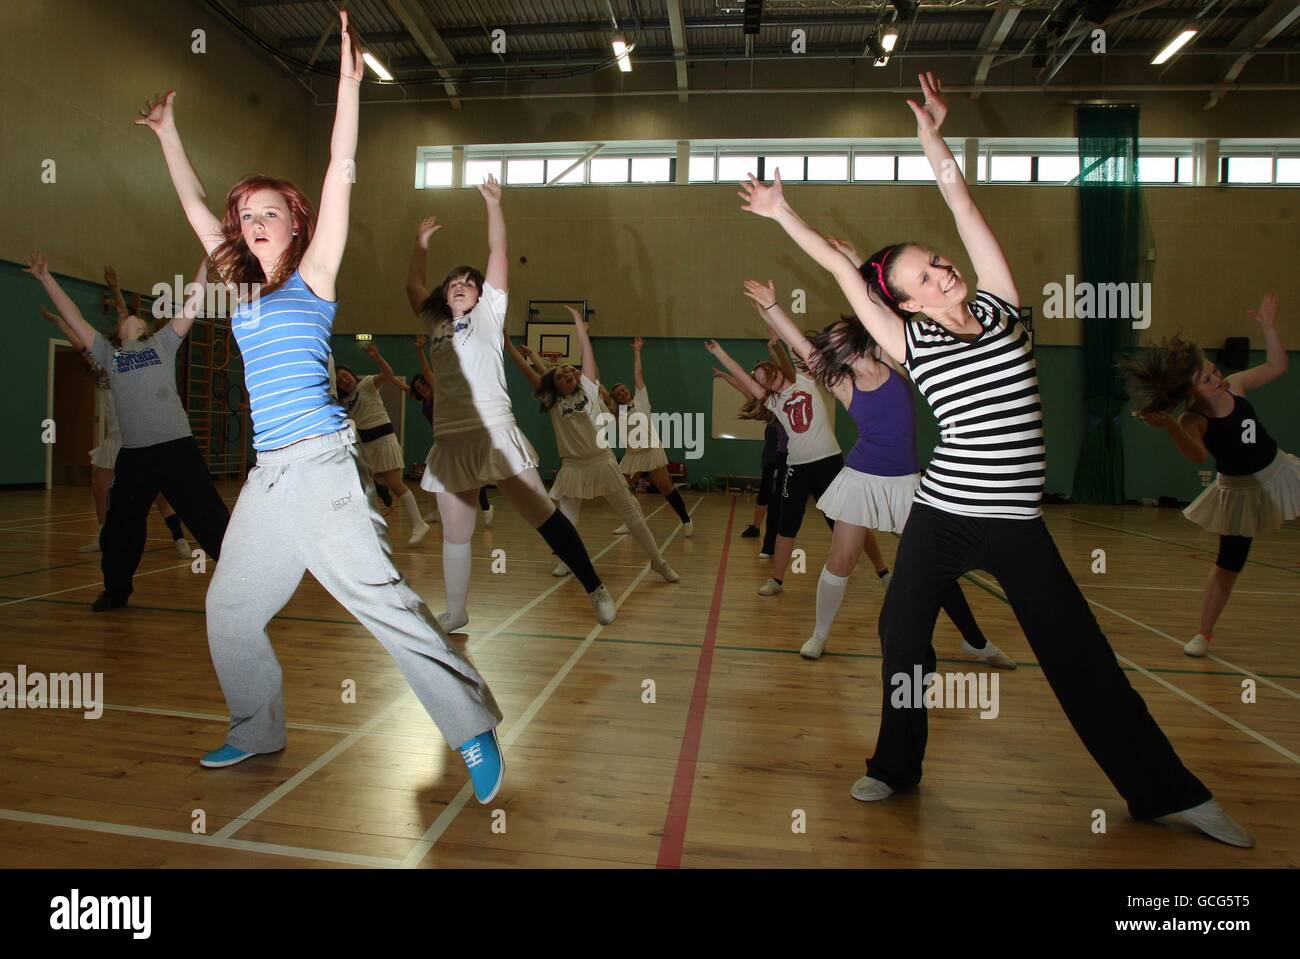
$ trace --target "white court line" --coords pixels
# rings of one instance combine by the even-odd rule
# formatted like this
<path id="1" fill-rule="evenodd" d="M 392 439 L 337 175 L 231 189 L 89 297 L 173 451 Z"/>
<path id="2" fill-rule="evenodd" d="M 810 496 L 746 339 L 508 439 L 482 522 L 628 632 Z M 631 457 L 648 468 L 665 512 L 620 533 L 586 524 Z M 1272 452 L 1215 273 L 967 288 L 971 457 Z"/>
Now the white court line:
<path id="1" fill-rule="evenodd" d="M 189 833 L 35 813 L 17 810 L 0 809 L 0 820 L 37 824 L 201 846 L 214 846 L 219 848 L 356 865 L 391 867 L 399 864 L 399 860 L 247 840 L 221 839 Z"/>
<path id="2" fill-rule="evenodd" d="M 1116 653 L 1117 659 L 1127 664 L 1148 678 L 1157 682 L 1235 728 L 1241 731 L 1296 763 L 1300 765 L 1300 756 L 1228 715 L 1209 705 L 1178 687 L 1151 672 L 1128 658 Z M 1158 635 L 1171 639 L 1181 647 L 1182 643 L 1143 623 L 1085 597 L 1089 603 L 1121 617 Z M 1297 695 L 1291 691 L 1222 660 L 1218 660 L 1231 668 L 1276 688 L 1292 696 Z M 967 574 L 972 579 L 990 589 L 994 586 L 972 572 Z"/>
<path id="3" fill-rule="evenodd" d="M 321 769 L 355 743 L 359 741 L 368 730 L 384 721 L 402 703 L 403 695 L 397 697 L 359 730 L 353 732 L 227 824 L 215 837 L 223 840 L 228 838 Z M 563 577 L 486 634 L 481 641 L 490 640 L 568 582 L 569 577 Z M 590 559 L 594 561 L 625 539 L 619 537 Z M 663 509 L 667 505 L 666 501 L 658 509 Z"/>
<path id="4" fill-rule="evenodd" d="M 0 528 L 10 523 L 25 523 L 40 520 L 49 520 L 49 513 L 36 516 L 17 518 L 12 518 L 0 520 Z M 70 519 L 79 517 L 83 519 L 97 516 L 96 512 L 92 511 L 87 513 L 60 514 Z"/>
<path id="5" fill-rule="evenodd" d="M 101 580 L 94 583 L 77 586 L 33 596 L 0 602 L 0 608 L 22 603 L 89 588 L 102 587 L 103 583 Z M 134 574 L 134 578 L 138 578 L 184 567 L 191 567 L 191 562 L 185 562 L 145 572 L 138 572 Z"/>
<path id="6" fill-rule="evenodd" d="M 402 733 L 381 731 L 371 731 L 364 728 L 307 723 L 287 722 L 286 728 L 314 732 L 335 733 L 344 735 L 357 734 L 385 738 L 411 739 L 426 742 L 429 738 L 427 734 Z M 227 725 L 229 721 L 228 715 L 210 714 L 150 707 L 118 705 L 104 703 L 102 708 L 111 711 L 152 715 L 174 718 L 184 718 L 215 722 Z"/>
<path id="7" fill-rule="evenodd" d="M 10 528 L 0 529 L 0 533 L 17 532 L 39 532 L 49 535 L 59 535 L 84 537 L 89 534 L 81 532 L 69 532 L 49 530 L 33 527 L 8 527 Z M 146 541 L 173 542 L 170 538 L 165 540 L 160 537 L 146 537 Z"/>
<path id="8" fill-rule="evenodd" d="M 1087 587 L 1091 590 L 1100 589 L 1148 591 L 1174 591 L 1199 593 L 1203 592 L 1203 587 L 1150 586 L 1109 585 L 1091 584 Z M 1233 588 L 1232 595 L 1257 595 L 1280 596 L 1300 598 L 1300 590 L 1284 591 L 1246 590 Z"/>
<path id="9" fill-rule="evenodd" d="M 605 627 L 598 624 L 585 638 L 513 725 L 501 740 L 502 752 L 517 741 L 540 710 L 582 657 Z M 420 863 L 449 827 L 466 804 L 473 792 L 472 784 L 467 782 L 401 862 L 402 868 L 414 868 Z M 620 608 L 649 572 L 648 561 L 615 603 Z M 661 554 L 683 527 L 679 525 L 667 538 L 660 548 Z M 703 499 L 696 501 L 695 507 L 688 512 L 691 517 Z"/>

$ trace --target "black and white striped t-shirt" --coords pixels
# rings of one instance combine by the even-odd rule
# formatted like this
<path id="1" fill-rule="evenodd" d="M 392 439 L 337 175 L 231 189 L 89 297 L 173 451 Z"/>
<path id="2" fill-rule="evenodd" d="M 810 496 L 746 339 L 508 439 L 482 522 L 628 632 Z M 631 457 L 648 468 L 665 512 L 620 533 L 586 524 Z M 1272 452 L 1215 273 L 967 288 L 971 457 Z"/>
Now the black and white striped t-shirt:
<path id="1" fill-rule="evenodd" d="M 930 320 L 905 322 L 906 367 L 939 421 L 941 436 L 915 498 L 918 502 L 956 514 L 1005 519 L 1030 519 L 1041 516 L 1041 498 L 1046 469 L 1041 403 L 1032 344 L 1014 306 L 982 289 L 966 307 L 984 330 L 975 340 L 960 339 Z"/>

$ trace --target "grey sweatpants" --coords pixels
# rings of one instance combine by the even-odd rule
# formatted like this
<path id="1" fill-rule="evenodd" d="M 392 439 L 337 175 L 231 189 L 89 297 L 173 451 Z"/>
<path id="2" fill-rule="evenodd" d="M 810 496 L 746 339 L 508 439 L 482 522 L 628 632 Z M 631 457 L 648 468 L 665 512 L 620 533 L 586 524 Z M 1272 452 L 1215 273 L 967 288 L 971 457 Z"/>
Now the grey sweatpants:
<path id="1" fill-rule="evenodd" d="M 286 741 L 282 672 L 266 632 L 267 623 L 290 601 L 306 570 L 384 645 L 450 746 L 456 748 L 499 724 L 501 713 L 481 675 L 453 649 L 427 608 L 394 566 L 383 517 L 371 503 L 374 491 L 368 469 L 360 455 L 352 427 L 333 434 L 309 439 L 278 450 L 258 453 L 257 462 L 238 498 L 206 600 L 208 636 L 212 659 L 232 717 L 226 742 L 247 752 L 270 752 L 283 748 Z"/>

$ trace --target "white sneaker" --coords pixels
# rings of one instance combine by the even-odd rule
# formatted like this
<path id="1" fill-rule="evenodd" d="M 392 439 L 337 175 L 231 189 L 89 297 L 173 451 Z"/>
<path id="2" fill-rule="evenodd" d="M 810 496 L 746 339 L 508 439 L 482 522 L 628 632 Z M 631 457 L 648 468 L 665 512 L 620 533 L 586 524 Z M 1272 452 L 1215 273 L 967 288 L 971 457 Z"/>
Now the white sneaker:
<path id="1" fill-rule="evenodd" d="M 192 559 L 192 554 L 190 545 L 184 537 L 173 540 L 175 550 L 178 557 L 185 559 Z"/>
<path id="2" fill-rule="evenodd" d="M 680 579 L 679 574 L 668 564 L 666 560 L 661 560 L 650 564 L 651 569 L 669 583 L 677 583 Z"/>
<path id="3" fill-rule="evenodd" d="M 82 546 L 77 549 L 77 553 L 96 553 L 100 552 L 100 547 L 98 539 L 97 539 Z"/>
<path id="4" fill-rule="evenodd" d="M 813 660 L 820 658 L 823 654 L 827 642 L 826 638 L 814 632 L 810 639 L 805 642 L 800 649 L 800 654 L 803 658 Z"/>
<path id="5" fill-rule="evenodd" d="M 416 545 L 425 537 L 431 528 L 430 524 L 421 521 L 419 525 L 414 527 L 408 539 L 408 545 Z"/>
<path id="6" fill-rule="evenodd" d="M 449 635 L 453 633 L 461 631 L 468 625 L 469 619 L 467 613 L 462 611 L 459 615 L 454 617 L 450 611 L 439 614 L 436 618 L 445 633 Z"/>
<path id="7" fill-rule="evenodd" d="M 603 584 L 587 595 L 596 613 L 598 623 L 603 626 L 611 625 L 617 618 L 617 611 L 614 601 L 607 588 Z"/>
<path id="8" fill-rule="evenodd" d="M 422 517 L 424 522 L 431 524 L 440 523 L 440 515 L 436 512 L 431 512 L 426 514 Z"/>
<path id="9" fill-rule="evenodd" d="M 771 559 L 773 554 L 766 552 L 760 551 L 757 557 L 762 560 Z"/>
<path id="10" fill-rule="evenodd" d="M 487 510 L 482 512 L 485 528 L 492 526 L 494 516 L 495 508 L 494 506 L 490 506 Z"/>
<path id="11" fill-rule="evenodd" d="M 1163 817 L 1159 817 L 1159 821 L 1177 819 L 1193 826 L 1202 832 L 1221 842 L 1242 848 L 1253 848 L 1254 840 L 1247 831 L 1230 817 L 1215 800 L 1211 799 L 1197 806 Z"/>
<path id="12" fill-rule="evenodd" d="M 867 802 L 882 800 L 891 796 L 894 792 L 893 788 L 882 782 L 867 776 L 863 776 L 855 782 L 851 790 L 852 797 L 857 800 Z"/>
<path id="13" fill-rule="evenodd" d="M 687 521 L 682 527 L 684 537 L 688 538 L 693 536 L 694 530 L 693 521 Z"/>
<path id="14" fill-rule="evenodd" d="M 627 534 L 630 532 L 629 528 L 626 524 L 622 524 L 612 532 L 617 535 L 622 535 Z"/>
<path id="15" fill-rule="evenodd" d="M 1208 641 L 1203 635 L 1199 633 L 1186 643 L 1184 647 L 1184 653 L 1189 656 L 1200 658 L 1206 656 L 1208 651 Z"/>
<path id="16" fill-rule="evenodd" d="M 570 568 L 562 560 L 552 569 L 552 575 L 555 577 L 562 577 L 570 574 L 571 572 Z"/>
<path id="17" fill-rule="evenodd" d="M 769 578 L 758 590 L 759 595 L 766 596 L 775 595 L 783 590 L 783 584 L 779 582 L 774 578 Z"/>
<path id="18" fill-rule="evenodd" d="M 982 649 L 976 649 L 964 639 L 960 642 L 962 651 L 968 655 L 991 666 L 1007 669 L 1016 669 L 1017 665 L 1015 661 L 1006 656 L 998 647 L 989 640 Z"/>

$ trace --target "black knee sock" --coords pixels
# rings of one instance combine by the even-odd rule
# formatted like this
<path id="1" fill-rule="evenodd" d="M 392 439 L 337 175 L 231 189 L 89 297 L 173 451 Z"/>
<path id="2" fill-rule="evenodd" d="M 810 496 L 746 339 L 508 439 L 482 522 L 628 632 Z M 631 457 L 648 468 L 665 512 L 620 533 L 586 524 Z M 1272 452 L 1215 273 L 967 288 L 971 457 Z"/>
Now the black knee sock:
<path id="1" fill-rule="evenodd" d="M 588 554 L 577 530 L 560 510 L 556 509 L 548 519 L 537 530 L 554 553 L 563 561 L 582 584 L 586 592 L 590 593 L 602 585 L 600 577 L 596 574 Z"/>
<path id="2" fill-rule="evenodd" d="M 683 524 L 690 522 L 690 517 L 679 491 L 674 488 L 670 493 L 665 494 L 665 498 L 669 504 L 674 510 Z"/>
<path id="3" fill-rule="evenodd" d="M 486 487 L 480 487 L 478 497 L 479 506 L 482 511 L 487 511 L 489 508 L 489 504 Z"/>
<path id="4" fill-rule="evenodd" d="M 163 518 L 174 540 L 182 539 L 184 535 L 180 518 L 178 514 L 174 514 Z"/>

